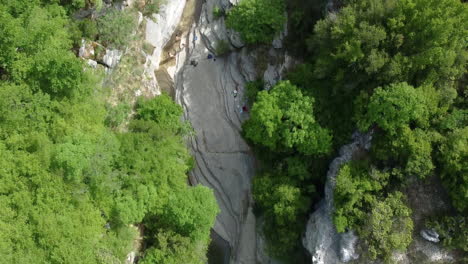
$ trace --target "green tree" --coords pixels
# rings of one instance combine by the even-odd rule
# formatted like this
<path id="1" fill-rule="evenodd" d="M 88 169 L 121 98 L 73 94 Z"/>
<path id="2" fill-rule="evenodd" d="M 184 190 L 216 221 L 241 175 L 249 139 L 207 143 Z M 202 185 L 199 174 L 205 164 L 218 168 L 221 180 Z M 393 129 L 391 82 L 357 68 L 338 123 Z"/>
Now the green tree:
<path id="1" fill-rule="evenodd" d="M 382 257 L 386 262 L 390 262 L 390 258 L 393 251 L 396 250 L 405 251 L 411 242 L 412 240 L 413 223 L 411 219 L 411 209 L 406 206 L 403 202 L 405 198 L 402 193 L 396 192 L 389 195 L 384 201 L 377 201 L 373 204 L 372 209 L 368 216 L 366 225 L 362 225 L 362 229 L 359 233 L 368 247 L 368 251 L 372 259 L 376 259 L 378 257 Z"/>
<path id="2" fill-rule="evenodd" d="M 136 18 L 133 13 L 120 11 L 112 9 L 103 16 L 97 20 L 98 26 L 99 36 L 99 40 L 105 45 L 112 48 L 121 48 L 125 47 L 132 38 L 133 32 L 136 28 L 137 24 Z"/>
<path id="3" fill-rule="evenodd" d="M 465 128 L 455 130 L 447 135 L 447 137 L 440 146 L 440 153 L 438 154 L 441 170 L 441 176 L 446 187 L 452 199 L 452 202 L 456 209 L 463 213 L 468 210 L 468 127 L 463 127 Z"/>
<path id="4" fill-rule="evenodd" d="M 146 250 L 145 255 L 141 262 L 143 264 L 177 264 L 181 263 L 192 264 L 201 264 L 206 263 L 206 256 L 199 253 L 205 251 L 201 250 L 197 250 L 196 246 L 192 243 L 190 238 L 181 236 L 181 235 L 175 232 L 163 230 L 160 230 L 156 235 L 156 242 L 154 246 Z"/>
<path id="5" fill-rule="evenodd" d="M 394 82 L 400 82 L 405 81 L 412 85 L 433 84 L 440 90 L 453 89 L 455 79 L 459 78 L 466 70 L 467 52 L 464 37 L 467 33 L 468 7 L 458 0 L 421 0 L 407 1 L 395 0 L 383 1 L 366 0 L 362 1 L 347 1 L 351 3 L 340 10 L 338 14 L 329 16 L 316 24 L 315 34 L 309 41 L 310 48 L 317 54 L 314 67 L 317 78 L 329 79 L 333 84 L 334 89 L 341 92 L 346 92 L 357 89 L 369 89 Z M 450 101 L 454 97 L 449 97 L 445 101 Z"/>
<path id="6" fill-rule="evenodd" d="M 333 214 L 333 221 L 338 232 L 344 232 L 350 229 L 355 229 L 360 227 L 366 220 L 366 215 L 369 211 L 383 189 L 388 183 L 390 177 L 390 173 L 383 173 L 373 168 L 369 169 L 365 163 L 352 162 L 342 166 L 336 178 L 336 185 L 334 191 L 334 204 L 335 210 Z"/>
<path id="7" fill-rule="evenodd" d="M 283 175 L 264 174 L 266 175 L 256 176 L 253 185 L 254 187 L 253 192 L 254 198 L 259 207 L 264 210 L 264 217 L 265 221 L 263 230 L 268 241 L 268 251 L 272 254 L 279 257 L 284 257 L 295 250 L 298 245 L 299 238 L 301 234 L 301 229 L 298 224 L 304 216 L 309 206 L 310 201 L 304 192 L 296 185 L 294 180 L 289 179 Z"/>
<path id="8" fill-rule="evenodd" d="M 245 123 L 244 128 L 246 137 L 256 143 L 267 147 L 271 150 L 281 152 L 295 150 L 308 155 L 317 154 L 325 154 L 330 151 L 331 143 L 331 137 L 328 131 L 320 126 L 315 120 L 313 114 L 313 98 L 308 97 L 303 95 L 297 87 L 287 81 L 280 83 L 269 91 L 263 91 L 258 94 L 258 98 L 252 107 L 251 118 Z"/>
<path id="9" fill-rule="evenodd" d="M 468 253 L 468 242 L 466 238 L 468 237 L 468 216 L 459 215 L 457 216 L 445 216 L 437 218 L 428 222 L 429 226 L 438 232 L 442 240 L 443 245 L 451 249 L 460 249 Z"/>
<path id="10" fill-rule="evenodd" d="M 227 27 L 231 28 L 239 32 L 246 43 L 251 44 L 268 44 L 274 39 L 275 35 L 281 31 L 286 21 L 285 12 L 285 4 L 283 0 L 243 0 L 228 12 L 226 22 Z"/>
<path id="11" fill-rule="evenodd" d="M 172 196 L 171 196 L 167 207 L 164 209 L 163 218 L 166 225 L 170 226 L 180 234 L 191 238 L 196 241 L 209 242 L 209 232 L 214 223 L 216 215 L 220 212 L 213 194 L 213 191 L 203 186 L 197 185 L 199 186 L 192 187 L 183 192 L 179 192 Z"/>
<path id="12" fill-rule="evenodd" d="M 395 135 L 398 129 L 411 123 L 414 122 L 421 127 L 427 127 L 428 125 L 430 111 L 425 95 L 420 91 L 405 83 L 400 83 L 396 84 L 392 84 L 384 88 L 376 88 L 369 101 L 366 107 L 366 111 L 363 115 L 356 118 L 359 129 L 366 132 L 373 124 L 377 124 L 379 128 L 384 130 L 391 135 Z"/>

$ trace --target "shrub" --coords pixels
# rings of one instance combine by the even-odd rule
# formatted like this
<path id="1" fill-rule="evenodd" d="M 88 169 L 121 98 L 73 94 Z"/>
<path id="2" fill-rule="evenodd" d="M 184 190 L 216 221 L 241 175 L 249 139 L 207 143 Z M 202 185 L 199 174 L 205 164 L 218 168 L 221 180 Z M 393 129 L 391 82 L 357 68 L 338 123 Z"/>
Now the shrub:
<path id="1" fill-rule="evenodd" d="M 79 28 L 82 33 L 82 37 L 86 38 L 90 40 L 95 40 L 97 37 L 98 33 L 97 24 L 95 20 L 87 19 L 85 19 L 79 22 Z"/>
<path id="2" fill-rule="evenodd" d="M 344 232 L 349 229 L 353 229 L 358 227 L 362 224 L 366 217 L 366 213 L 370 210 L 372 204 L 376 199 L 379 193 L 387 184 L 389 178 L 389 174 L 380 172 L 374 169 L 368 169 L 367 164 L 363 163 L 353 162 L 345 165 L 340 169 L 336 179 L 336 185 L 334 193 L 334 202 L 335 210 L 333 214 L 333 220 L 338 232 Z"/>
<path id="3" fill-rule="evenodd" d="M 224 39 L 220 39 L 216 44 L 215 50 L 215 54 L 218 56 L 221 56 L 229 52 L 230 50 L 230 44 L 225 40 Z"/>
<path id="4" fill-rule="evenodd" d="M 99 40 L 105 45 L 112 48 L 122 48 L 128 44 L 132 37 L 134 31 L 137 25 L 136 19 L 133 13 L 124 12 L 112 9 L 106 14 L 102 17 L 98 19 Z"/>
<path id="5" fill-rule="evenodd" d="M 252 104 L 256 101 L 257 97 L 257 95 L 263 88 L 264 84 L 262 80 L 257 80 L 255 81 L 254 81 L 246 83 L 245 90 L 245 96 L 249 103 Z"/>
<path id="6" fill-rule="evenodd" d="M 244 125 L 245 136 L 255 143 L 266 147 L 273 151 L 280 152 L 287 152 L 296 151 L 308 155 L 320 155 L 329 153 L 331 146 L 331 137 L 328 130 L 321 127 L 315 120 L 313 109 L 314 98 L 303 95 L 299 89 L 288 81 L 278 83 L 271 91 L 263 91 L 258 94 L 258 98 L 252 107 L 251 118 Z"/>
<path id="7" fill-rule="evenodd" d="M 383 258 L 385 262 L 390 263 L 391 254 L 396 250 L 403 251 L 408 247 L 412 240 L 413 223 L 411 219 L 411 210 L 404 203 L 405 198 L 401 192 L 396 192 L 389 195 L 385 200 L 374 203 L 371 211 L 367 218 L 367 224 L 363 225 L 359 235 L 361 236 L 368 248 L 368 252 L 373 260 L 379 257 Z"/>
<path id="8" fill-rule="evenodd" d="M 162 0 L 145 0 L 145 5 L 143 10 L 142 11 L 143 15 L 146 16 L 150 16 L 159 12 L 160 7 L 162 3 Z"/>
<path id="9" fill-rule="evenodd" d="M 108 112 L 105 122 L 106 125 L 113 128 L 117 127 L 122 124 L 129 114 L 131 109 L 130 105 L 126 103 L 121 103 L 115 106 L 108 106 L 107 112 Z"/>
<path id="10" fill-rule="evenodd" d="M 224 10 L 217 6 L 216 5 L 213 9 L 213 16 L 216 18 L 220 18 L 225 15 L 225 14 Z"/>
<path id="11" fill-rule="evenodd" d="M 282 30 L 285 22 L 286 22 L 285 11 L 285 4 L 283 0 L 244 0 L 228 12 L 226 23 L 227 27 L 231 28 L 239 32 L 246 43 L 251 44 L 266 44 L 271 42 L 274 38 L 276 34 Z"/>
<path id="12" fill-rule="evenodd" d="M 430 221 L 427 225 L 437 231 L 441 238 L 444 246 L 450 249 L 460 249 L 468 253 L 468 239 L 467 241 L 468 234 L 468 216 L 444 216 L 438 219 Z"/>

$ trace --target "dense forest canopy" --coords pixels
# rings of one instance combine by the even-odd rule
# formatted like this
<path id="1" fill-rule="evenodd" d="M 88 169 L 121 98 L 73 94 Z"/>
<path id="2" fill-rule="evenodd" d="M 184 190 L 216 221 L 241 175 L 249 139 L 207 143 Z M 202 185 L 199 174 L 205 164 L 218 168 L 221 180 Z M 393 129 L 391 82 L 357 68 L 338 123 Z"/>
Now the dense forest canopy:
<path id="1" fill-rule="evenodd" d="M 250 119 L 243 124 L 243 135 L 252 146 L 259 161 L 259 169 L 253 183 L 256 214 L 260 216 L 270 255 L 292 263 L 299 263 L 302 248 L 300 244 L 307 216 L 320 200 L 329 163 L 337 155 L 339 147 L 349 142 L 353 132 L 372 133 L 372 148 L 344 165 L 337 172 L 332 216 L 337 232 L 357 231 L 364 261 L 380 259 L 391 264 L 393 252 L 408 250 L 420 226 L 431 227 L 439 233 L 444 246 L 465 257 L 468 252 L 467 232 L 468 214 L 468 74 L 468 5 L 460 0 L 343 0 L 332 10 L 325 11 L 325 0 L 317 7 L 307 1 L 293 0 L 243 0 L 227 11 L 213 10 L 215 17 L 226 16 L 226 27 L 238 32 L 249 49 L 266 49 L 283 29 L 287 28 L 291 39 L 286 41 L 285 49 L 296 57 L 297 65 L 275 86 L 264 91 L 261 79 L 246 85 L 246 95 L 251 105 Z M 134 13 L 105 8 L 103 0 L 0 0 L 0 259 L 7 263 L 120 263 L 134 249 L 134 244 L 144 230 L 139 263 L 205 263 L 210 231 L 219 210 L 212 191 L 204 186 L 187 186 L 187 175 L 194 163 L 184 142 L 192 132 L 190 125 L 181 121 L 182 109 L 168 95 L 109 103 L 110 88 L 103 86 L 104 72 L 90 67 L 76 55 L 82 39 L 99 42 L 99 47 L 124 49 L 133 39 L 137 25 Z M 422 223 L 417 221 L 408 190 L 419 184 L 436 184 L 439 191 L 447 194 L 447 207 Z M 99 16 L 77 19 L 72 14 L 81 9 L 92 9 L 100 12 Z M 145 0 L 144 16 L 157 11 L 161 1 Z M 217 47 L 219 55 L 229 52 L 228 42 Z"/>
<path id="2" fill-rule="evenodd" d="M 467 220 L 468 189 L 467 166 L 468 154 L 467 137 L 467 82 L 468 47 L 466 40 L 468 33 L 468 6 L 459 0 L 340 0 L 339 5 L 311 27 L 313 15 L 309 4 L 293 1 L 286 5 L 290 19 L 288 29 L 292 37 L 308 35 L 307 40 L 290 39 L 288 47 L 293 54 L 301 54 L 301 63 L 273 88 L 251 95 L 253 83 L 248 85 L 249 98 L 254 100 L 251 117 L 244 125 L 244 135 L 253 144 L 262 165 L 254 184 L 254 195 L 260 210 L 267 220 L 264 228 L 272 254 L 288 258 L 299 249 L 300 233 L 295 227 L 302 224 L 307 211 L 304 207 L 315 199 L 315 186 L 322 186 L 328 163 L 339 147 L 348 142 L 354 131 L 373 133 L 372 147 L 369 153 L 343 166 L 338 174 L 335 192 L 334 222 L 339 233 L 354 229 L 362 239 L 365 256 L 371 259 L 380 258 L 390 263 L 392 251 L 404 251 L 412 241 L 414 222 L 405 191 L 408 185 L 422 183 L 435 177 L 441 180 L 450 197 L 453 208 L 434 216 L 429 224 L 441 233 L 445 246 L 467 251 L 466 233 L 457 232 Z M 254 35 L 261 39 L 264 35 L 246 26 L 236 28 L 247 41 Z M 239 6 L 228 14 L 228 20 L 234 20 L 233 16 L 244 17 L 252 14 Z M 268 32 L 270 41 L 280 30 Z M 301 168 L 301 177 L 296 177 L 294 168 Z M 266 7 L 259 12 L 272 13 Z M 244 1 L 250 4 L 263 1 Z"/>
<path id="3" fill-rule="evenodd" d="M 74 40 L 83 34 L 96 35 L 106 45 L 122 46 L 129 39 L 115 39 L 111 42 L 107 40 L 116 35 L 105 28 L 123 16 L 130 17 L 114 10 L 99 21 L 102 26 L 100 32 L 90 33 L 81 23 L 97 23 L 90 20 L 74 21 L 67 14 L 78 8 L 100 5 L 101 1 L 45 1 L 1 0 L 0 6 L 0 257 L 4 263 L 121 263 L 132 250 L 138 231 L 132 224 L 145 229 L 144 240 L 146 250 L 141 263 L 179 263 L 182 258 L 194 263 L 204 263 L 210 230 L 218 210 L 212 191 L 202 186 L 188 187 L 186 175 L 193 163 L 185 145 L 184 137 L 191 132 L 190 126 L 180 120 L 183 110 L 165 95 L 150 99 L 139 98 L 133 110 L 135 114 L 129 122 L 127 132 L 112 129 L 128 115 L 115 119 L 115 108 L 106 107 L 108 92 L 101 84 L 102 73 L 85 65 L 73 52 Z M 122 33 L 128 35 L 132 32 L 131 23 L 124 20 L 129 31 Z M 71 30 L 78 28 L 86 32 Z"/>

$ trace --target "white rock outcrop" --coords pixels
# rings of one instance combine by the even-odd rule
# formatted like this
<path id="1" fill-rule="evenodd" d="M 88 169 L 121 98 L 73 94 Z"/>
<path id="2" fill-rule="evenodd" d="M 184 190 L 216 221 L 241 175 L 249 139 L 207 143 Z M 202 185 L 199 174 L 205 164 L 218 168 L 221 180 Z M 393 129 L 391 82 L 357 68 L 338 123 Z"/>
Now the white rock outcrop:
<path id="1" fill-rule="evenodd" d="M 439 235 L 435 230 L 431 229 L 422 229 L 420 232 L 421 237 L 428 241 L 435 243 L 437 243 L 440 241 L 439 236 Z"/>
<path id="2" fill-rule="evenodd" d="M 123 52 L 119 50 L 115 49 L 107 49 L 105 54 L 102 59 L 102 63 L 108 67 L 109 68 L 114 68 L 119 62 L 123 54 Z"/>
<path id="3" fill-rule="evenodd" d="M 333 191 L 336 184 L 336 177 L 342 165 L 350 161 L 355 153 L 364 150 L 369 150 L 371 145 L 372 133 L 362 134 L 356 132 L 353 136 L 353 142 L 342 147 L 339 152 L 340 156 L 334 159 L 330 165 L 327 175 L 325 190 L 325 198 L 314 213 L 312 213 L 308 221 L 305 234 L 303 238 L 303 245 L 311 255 L 313 264 L 343 263 L 359 258 L 355 248 L 358 239 L 354 233 L 350 232 L 342 234 L 337 233 L 332 221 L 333 203 Z"/>
<path id="4" fill-rule="evenodd" d="M 161 54 L 164 48 L 170 39 L 179 22 L 187 0 L 171 0 L 169 1 L 164 1 L 164 4 L 162 5 L 158 14 L 154 14 L 151 18 L 145 18 L 146 22 L 145 40 L 149 43 L 155 48 L 153 52 L 149 58 L 151 62 L 149 66 L 149 70 L 155 71 L 159 66 L 160 62 Z"/>

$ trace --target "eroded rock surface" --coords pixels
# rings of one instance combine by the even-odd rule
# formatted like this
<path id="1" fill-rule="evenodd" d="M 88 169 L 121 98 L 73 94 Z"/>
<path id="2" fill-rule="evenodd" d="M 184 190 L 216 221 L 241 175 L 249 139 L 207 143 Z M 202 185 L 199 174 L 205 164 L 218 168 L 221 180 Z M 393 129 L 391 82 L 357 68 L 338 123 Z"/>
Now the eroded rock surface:
<path id="1" fill-rule="evenodd" d="M 314 213 L 312 213 L 308 221 L 305 235 L 303 238 L 303 244 L 312 257 L 312 263 L 317 264 L 342 263 L 359 258 L 354 247 L 357 243 L 357 238 L 354 233 L 350 232 L 342 234 L 337 233 L 332 220 L 333 204 L 333 193 L 336 183 L 336 177 L 342 165 L 350 161 L 355 154 L 363 150 L 369 150 L 372 138 L 372 133 L 362 134 L 356 132 L 353 136 L 353 142 L 342 147 L 339 152 L 340 156 L 334 159 L 331 164 L 327 173 L 327 178 L 325 188 L 325 198 Z"/>
<path id="2" fill-rule="evenodd" d="M 177 53 L 174 69 L 168 67 L 168 73 L 173 73 L 174 82 L 176 87 L 175 98 L 184 107 L 185 119 L 190 121 L 196 133 L 189 142 L 197 165 L 190 175 L 192 184 L 200 183 L 213 189 L 221 210 L 213 230 L 230 245 L 231 258 L 230 263 L 243 264 L 257 264 L 257 241 L 256 222 L 252 206 L 251 182 L 254 175 L 255 160 L 249 147 L 241 136 L 241 123 L 248 118 L 248 112 L 244 111 L 247 102 L 244 97 L 244 87 L 246 82 L 255 80 L 257 75 L 255 64 L 255 52 L 249 51 L 244 45 L 237 34 L 225 28 L 224 18 L 214 18 L 212 14 L 215 6 L 225 9 L 238 1 L 218 0 L 208 0 L 201 6 L 199 20 L 188 33 L 181 35 L 180 47 L 182 52 Z M 208 60 L 208 54 L 215 54 L 216 46 L 221 40 L 229 44 L 231 53 Z M 264 263 L 270 263 L 267 256 L 263 254 Z M 264 253 L 262 245 L 260 253 Z"/>

